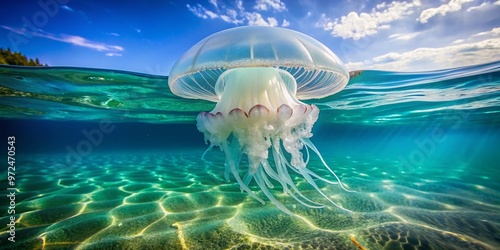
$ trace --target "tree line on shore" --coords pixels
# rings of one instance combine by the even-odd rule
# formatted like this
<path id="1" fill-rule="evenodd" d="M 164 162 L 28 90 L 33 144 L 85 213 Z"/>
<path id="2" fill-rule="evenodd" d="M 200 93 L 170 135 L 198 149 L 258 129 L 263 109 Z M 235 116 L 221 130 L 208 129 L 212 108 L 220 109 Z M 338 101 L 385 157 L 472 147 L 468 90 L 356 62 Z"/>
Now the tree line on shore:
<path id="1" fill-rule="evenodd" d="M 12 65 L 23 66 L 47 66 L 49 65 L 40 63 L 38 58 L 33 59 L 31 58 L 28 59 L 27 57 L 19 52 L 12 52 L 9 47 L 6 49 L 0 48 L 0 64 Z"/>

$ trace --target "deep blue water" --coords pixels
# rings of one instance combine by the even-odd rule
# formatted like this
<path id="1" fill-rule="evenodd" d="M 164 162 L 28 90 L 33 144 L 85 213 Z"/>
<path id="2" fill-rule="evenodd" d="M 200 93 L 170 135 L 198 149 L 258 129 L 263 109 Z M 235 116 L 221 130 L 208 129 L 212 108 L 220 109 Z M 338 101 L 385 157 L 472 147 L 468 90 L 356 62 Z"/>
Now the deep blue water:
<path id="1" fill-rule="evenodd" d="M 324 185 L 320 188 L 353 213 L 345 213 L 332 206 L 321 209 L 308 209 L 280 193 L 279 187 L 273 190 L 277 198 L 303 218 L 290 217 L 269 203 L 263 205 L 241 192 L 237 183 L 224 181 L 224 154 L 217 149 L 212 150 L 203 161 L 200 157 L 207 146 L 196 127 L 195 118 L 199 112 L 212 110 L 214 103 L 177 98 L 169 91 L 166 77 L 107 70 L 72 68 L 40 68 L 0 67 L 0 139 L 7 145 L 7 136 L 16 136 L 16 242 L 8 241 L 9 227 L 3 226 L 0 235 L 0 249 L 151 249 L 159 247 L 169 249 L 198 249 L 319 248 L 358 249 L 353 240 L 368 249 L 500 249 L 500 132 L 500 62 L 481 65 L 431 72 L 409 73 L 365 71 L 351 80 L 345 89 L 333 96 L 306 102 L 316 104 L 321 110 L 311 138 L 328 163 L 354 193 L 347 193 L 335 186 Z M 9 223 L 8 198 L 2 194 L 0 217 L 1 225 Z M 313 157 L 308 167 L 329 178 L 318 159 Z M 321 198 L 297 176 L 300 188 L 310 197 Z M 5 191 L 8 186 L 6 166 L 1 171 L 0 186 Z M 259 196 L 257 185 L 251 185 Z"/>

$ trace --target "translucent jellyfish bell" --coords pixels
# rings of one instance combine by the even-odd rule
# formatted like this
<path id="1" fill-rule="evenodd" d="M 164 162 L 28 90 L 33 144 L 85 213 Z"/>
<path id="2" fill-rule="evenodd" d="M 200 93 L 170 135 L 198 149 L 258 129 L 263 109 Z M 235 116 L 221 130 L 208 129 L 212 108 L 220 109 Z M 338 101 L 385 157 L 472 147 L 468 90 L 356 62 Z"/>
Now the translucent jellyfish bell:
<path id="1" fill-rule="evenodd" d="M 225 178 L 229 181 L 232 174 L 242 189 L 254 198 L 264 203 L 248 186 L 253 179 L 269 200 L 286 213 L 293 214 L 273 196 L 269 189 L 274 187 L 271 178 L 281 185 L 284 193 L 289 195 L 307 207 L 318 208 L 325 206 L 306 198 L 294 183 L 289 171 L 298 173 L 324 197 L 339 208 L 345 209 L 335 203 L 317 187 L 315 180 L 319 180 L 334 184 L 339 184 L 345 190 L 339 179 L 322 158 L 318 150 L 309 139 L 312 135 L 311 130 L 318 117 L 319 110 L 316 106 L 303 103 L 299 99 L 322 98 L 333 94 L 344 88 L 349 79 L 349 73 L 339 58 L 325 46 L 313 38 L 292 30 L 272 27 L 246 26 L 221 31 L 202 40 L 187 51 L 176 63 L 172 69 L 169 78 L 169 87 L 174 94 L 185 98 L 202 99 L 218 103 L 212 111 L 200 113 L 197 117 L 197 129 L 205 135 L 205 141 L 210 142 L 209 150 L 214 146 L 220 147 L 226 155 L 225 170 Z M 325 166 L 337 180 L 334 182 L 317 175 L 307 168 L 309 157 L 309 148 L 318 155 Z M 243 155 L 248 157 L 249 167 L 239 166 Z M 242 179 L 240 171 L 246 171 Z"/>

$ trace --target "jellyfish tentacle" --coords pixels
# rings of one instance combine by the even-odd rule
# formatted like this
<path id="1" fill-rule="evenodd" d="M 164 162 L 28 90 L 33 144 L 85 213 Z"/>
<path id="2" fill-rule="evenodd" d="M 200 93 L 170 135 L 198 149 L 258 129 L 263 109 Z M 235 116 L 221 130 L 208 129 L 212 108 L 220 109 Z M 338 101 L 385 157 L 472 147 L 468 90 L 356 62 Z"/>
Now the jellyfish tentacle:
<path id="1" fill-rule="evenodd" d="M 278 171 L 283 173 L 279 175 L 281 179 L 285 183 L 281 185 L 288 190 L 287 194 L 288 194 L 297 201 L 305 206 L 309 207 L 310 208 L 323 208 L 326 206 L 325 205 L 313 201 L 304 196 L 298 189 L 292 180 L 286 169 L 286 164 L 282 163 L 282 160 L 287 161 L 283 154 L 279 152 L 274 148 L 273 149 L 273 155 L 275 159 L 279 159 L 280 164 L 276 164 L 277 169 L 279 169 Z M 312 205 L 305 202 L 295 195 L 288 189 L 288 185 L 301 197 L 307 201 L 317 205 Z"/>
<path id="2" fill-rule="evenodd" d="M 248 186 L 252 179 L 253 179 L 253 175 L 249 173 L 251 172 L 247 171 L 243 179 L 243 182 Z"/>
<path id="3" fill-rule="evenodd" d="M 306 160 L 304 162 L 306 166 L 308 165 L 310 158 L 310 153 L 308 148 L 306 145 L 305 149 L 306 153 Z"/>
<path id="4" fill-rule="evenodd" d="M 311 148 L 318 156 L 323 164 L 337 180 L 339 185 L 346 191 L 349 192 L 357 192 L 353 190 L 347 190 L 349 189 L 345 188 L 340 179 L 331 169 L 325 161 L 319 151 L 311 141 L 307 138 L 302 138 L 301 140 L 306 146 Z"/>
<path id="5" fill-rule="evenodd" d="M 206 149 L 202 155 L 201 159 L 204 160 L 205 160 L 205 155 L 210 151 L 211 151 L 214 145 L 214 144 L 211 143 L 207 149 Z"/>
<path id="6" fill-rule="evenodd" d="M 281 176 L 286 183 L 301 197 L 305 200 L 311 203 L 318 205 L 319 206 L 306 205 L 309 207 L 313 207 L 320 208 L 325 207 L 325 205 L 311 200 L 304 196 L 300 191 L 292 180 L 287 170 L 287 165 L 291 168 L 295 169 L 289 164 L 287 159 L 286 158 L 283 154 L 280 146 L 280 151 L 277 151 L 276 148 L 273 148 L 273 154 L 275 158 L 279 158 L 281 162 L 285 162 L 285 163 L 277 165 L 276 166 L 280 168 L 283 173 Z M 296 200 L 305 205 L 305 203 L 300 200 L 290 192 L 288 192 L 291 196 L 295 198 Z"/>
<path id="7" fill-rule="evenodd" d="M 233 136 L 230 146 L 230 153 L 233 157 L 234 161 L 234 164 L 237 165 L 236 169 L 237 171 L 235 172 L 238 172 L 241 159 L 241 152 L 239 149 L 240 146 L 237 138 Z M 229 174 L 231 172 L 231 168 L 226 160 L 224 173 L 224 177 L 225 177 L 227 181 L 230 181 Z M 220 148 L 223 150 L 223 149 L 221 146 Z M 246 183 L 247 185 L 249 184 L 247 183 Z"/>
<path id="8" fill-rule="evenodd" d="M 312 176 L 320 180 L 330 184 L 337 185 L 340 183 L 336 182 L 326 179 L 322 177 L 310 170 L 306 168 L 305 167 L 305 171 L 306 171 Z M 295 173 L 300 174 L 301 174 L 297 168 L 292 166 L 292 165 L 288 163 L 287 166 L 295 172 Z"/>
<path id="9" fill-rule="evenodd" d="M 295 216 L 295 215 L 274 197 L 269 190 L 263 180 L 264 176 L 264 174 L 261 168 L 260 167 L 254 175 L 256 182 L 260 188 L 263 192 L 274 205 L 284 212 L 290 215 Z"/>
<path id="10" fill-rule="evenodd" d="M 325 198 L 329 201 L 335 206 L 343 210 L 349 212 L 353 212 L 349 210 L 345 208 L 344 208 L 333 201 L 325 194 L 321 190 L 314 181 L 309 175 L 306 171 L 302 170 L 305 168 L 299 168 L 299 170 L 308 183 L 312 186 Z"/>
<path id="11" fill-rule="evenodd" d="M 279 147 L 279 138 L 277 141 L 276 138 L 273 142 L 272 151 L 273 156 L 275 165 L 276 167 L 277 174 L 280 180 L 283 180 L 283 182 L 288 183 L 288 179 L 291 177 L 283 170 L 285 168 L 286 171 L 286 166 L 284 166 L 284 164 L 282 160 L 282 157 L 276 149 L 276 147 Z M 286 185 L 282 185 L 284 195 L 285 194 L 289 192 L 288 186 Z"/>
<path id="12" fill-rule="evenodd" d="M 320 176 L 312 171 L 306 168 L 305 171 L 309 172 L 307 173 L 314 177 L 324 182 L 334 185 L 338 185 L 340 183 L 332 181 L 324 178 Z"/>
<path id="13" fill-rule="evenodd" d="M 272 184 L 267 176 L 267 174 L 264 174 L 265 173 L 265 169 L 263 175 L 262 173 L 262 177 L 264 181 L 264 183 L 265 183 L 267 187 L 272 188 L 270 189 L 274 188 L 274 185 Z M 259 168 L 260 171 L 262 171 L 261 169 L 263 168 Z"/>
<path id="14" fill-rule="evenodd" d="M 227 182 L 230 182 L 230 167 L 228 163 L 226 161 L 224 165 L 225 166 L 224 177 Z"/>
<path id="15" fill-rule="evenodd" d="M 303 205 L 308 207 L 311 208 L 322 208 L 326 207 L 326 206 L 320 203 L 316 203 L 304 197 L 302 198 L 304 198 L 312 203 L 317 204 L 319 205 L 311 205 L 303 201 L 293 194 L 294 193 L 289 192 L 288 194 L 297 201 Z"/>
<path id="16" fill-rule="evenodd" d="M 260 198 L 252 191 L 248 188 L 248 186 L 244 184 L 240 177 L 232 158 L 231 150 L 228 145 L 227 142 L 223 142 L 222 145 L 223 149 L 226 154 L 226 159 L 228 162 L 230 169 L 241 188 L 249 194 L 249 195 L 263 204 L 265 204 L 265 202 Z"/>
<path id="17" fill-rule="evenodd" d="M 284 185 L 286 186 L 282 179 L 279 176 L 277 172 L 272 169 L 267 160 L 263 160 L 261 164 L 265 171 L 265 173 L 273 179 L 279 182 L 282 186 Z"/>

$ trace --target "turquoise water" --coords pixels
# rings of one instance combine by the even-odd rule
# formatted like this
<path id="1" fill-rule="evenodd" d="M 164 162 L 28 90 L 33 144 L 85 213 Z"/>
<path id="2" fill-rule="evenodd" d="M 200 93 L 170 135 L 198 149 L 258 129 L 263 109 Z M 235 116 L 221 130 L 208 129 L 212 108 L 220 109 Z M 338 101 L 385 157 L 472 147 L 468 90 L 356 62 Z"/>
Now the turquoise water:
<path id="1" fill-rule="evenodd" d="M 307 101 L 317 105 L 321 111 L 312 139 L 328 163 L 354 193 L 345 192 L 336 185 L 321 184 L 320 188 L 333 200 L 354 212 L 345 212 L 332 206 L 321 209 L 308 209 L 274 187 L 272 194 L 299 217 L 288 216 L 269 202 L 263 205 L 240 191 L 238 184 L 224 180 L 224 154 L 215 148 L 201 161 L 205 146 L 202 134 L 197 131 L 194 119 L 199 112 L 212 110 L 214 103 L 177 98 L 168 90 L 167 77 L 116 71 L 74 68 L 38 68 L 0 67 L 0 137 L 7 147 L 7 137 L 15 136 L 16 156 L 15 185 L 15 242 L 8 241 L 10 222 L 7 171 L 6 163 L 1 172 L 0 248 L 9 249 L 494 249 L 500 248 L 500 162 L 498 156 L 500 145 L 500 62 L 433 72 L 406 73 L 365 71 L 352 79 L 344 90 L 331 97 Z M 321 196 L 299 176 L 293 176 L 304 195 L 327 204 Z M 326 178 L 333 179 L 314 156 L 307 167 Z M 250 188 L 264 197 L 254 183 Z"/>

